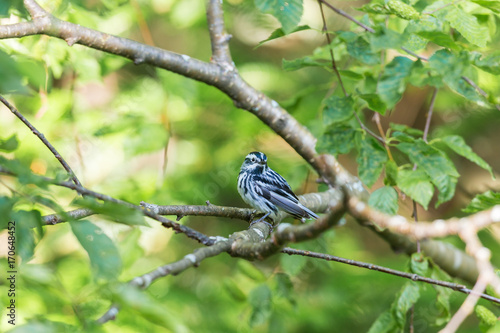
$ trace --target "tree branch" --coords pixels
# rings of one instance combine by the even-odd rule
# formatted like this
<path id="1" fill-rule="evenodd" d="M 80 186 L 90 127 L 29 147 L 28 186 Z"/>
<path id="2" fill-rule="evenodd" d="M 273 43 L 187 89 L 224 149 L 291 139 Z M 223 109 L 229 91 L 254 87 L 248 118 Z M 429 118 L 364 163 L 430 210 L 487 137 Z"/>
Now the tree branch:
<path id="1" fill-rule="evenodd" d="M 33 134 L 37 136 L 43 143 L 47 147 L 68 173 L 73 182 L 78 186 L 82 186 L 80 182 L 71 168 L 68 164 L 51 143 L 46 139 L 44 135 L 33 126 L 21 113 L 2 96 L 0 96 L 0 101 L 17 117 L 31 130 Z"/>
<path id="2" fill-rule="evenodd" d="M 292 255 L 298 255 L 342 263 L 371 270 L 373 270 L 417 281 L 452 289 L 466 294 L 474 293 L 472 290 L 467 288 L 466 286 L 450 282 L 433 279 L 421 276 L 416 274 L 404 272 L 372 264 L 326 254 L 309 251 L 295 249 L 287 247 L 280 252 Z M 484 299 L 499 304 L 500 304 L 500 299 L 483 293 L 478 296 Z"/>
<path id="3" fill-rule="evenodd" d="M 187 255 L 182 259 L 173 263 L 161 266 L 154 270 L 141 276 L 135 278 L 129 282 L 130 285 L 144 289 L 151 285 L 156 279 L 170 275 L 177 275 L 191 267 L 198 267 L 199 265 L 204 259 L 215 256 L 230 250 L 231 244 L 235 241 L 228 239 L 221 239 L 212 245 L 207 247 L 197 249 L 192 253 Z M 110 320 L 114 320 L 119 310 L 119 304 L 113 304 L 108 311 L 97 320 L 98 323 L 103 324 Z"/>
<path id="4" fill-rule="evenodd" d="M 32 174 L 32 177 L 40 179 L 40 180 L 49 184 L 68 188 L 73 190 L 82 195 L 93 197 L 100 200 L 115 203 L 123 206 L 129 208 L 141 211 L 144 215 L 149 217 L 162 223 L 163 226 L 184 234 L 188 237 L 193 239 L 205 245 L 212 245 L 214 242 L 214 238 L 203 234 L 191 228 L 177 223 L 157 214 L 156 214 L 149 210 L 122 200 L 116 199 L 107 195 L 96 192 L 70 182 L 57 180 Z M 0 167 L 0 173 L 14 176 L 18 176 L 16 173 L 1 166 Z"/>
<path id="5" fill-rule="evenodd" d="M 211 41 L 212 53 L 212 61 L 230 71 L 234 71 L 235 69 L 233 61 L 232 61 L 228 44 L 232 36 L 226 33 L 225 29 L 222 5 L 222 1 L 218 0 L 206 0 L 207 12 L 207 19 L 209 32 Z"/>

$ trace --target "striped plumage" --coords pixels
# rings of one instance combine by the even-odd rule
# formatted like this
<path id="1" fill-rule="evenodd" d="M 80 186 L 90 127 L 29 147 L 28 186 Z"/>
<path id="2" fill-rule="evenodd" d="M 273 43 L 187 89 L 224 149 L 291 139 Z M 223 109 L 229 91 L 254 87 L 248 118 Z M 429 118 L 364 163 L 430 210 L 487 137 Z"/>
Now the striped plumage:
<path id="1" fill-rule="evenodd" d="M 267 156 L 261 152 L 251 152 L 246 157 L 242 165 L 238 178 L 238 191 L 244 201 L 254 208 L 265 213 L 275 221 L 278 211 L 282 210 L 303 221 L 310 218 L 317 219 L 317 215 L 299 202 L 298 198 L 293 192 L 285 179 L 269 167 L 267 165 Z"/>

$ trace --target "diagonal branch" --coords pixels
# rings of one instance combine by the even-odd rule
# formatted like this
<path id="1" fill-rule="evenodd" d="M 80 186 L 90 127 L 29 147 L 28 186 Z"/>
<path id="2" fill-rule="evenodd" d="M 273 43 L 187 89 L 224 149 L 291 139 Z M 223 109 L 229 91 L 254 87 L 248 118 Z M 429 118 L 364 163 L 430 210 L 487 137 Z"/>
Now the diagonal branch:
<path id="1" fill-rule="evenodd" d="M 171 275 L 177 275 L 191 267 L 198 267 L 203 260 L 210 257 L 216 256 L 222 253 L 230 250 L 231 246 L 234 241 L 229 239 L 223 239 L 208 247 L 198 249 L 194 252 L 185 256 L 184 258 L 175 262 L 162 266 L 161 266 L 154 270 L 141 276 L 135 278 L 129 282 L 130 285 L 144 289 L 148 287 L 153 282 L 159 278 Z M 115 319 L 119 311 L 119 304 L 112 304 L 111 308 L 97 320 L 97 323 L 102 324 Z"/>
<path id="2" fill-rule="evenodd" d="M 103 201 L 112 202 L 123 206 L 129 208 L 141 211 L 144 215 L 160 222 L 165 227 L 173 229 L 177 232 L 185 234 L 189 238 L 196 240 L 202 244 L 207 245 L 211 245 L 214 243 L 214 239 L 200 232 L 186 226 L 179 224 L 140 206 L 121 200 L 114 198 L 110 196 L 93 191 L 86 188 L 67 181 L 58 181 L 58 180 L 36 175 L 32 175 L 33 178 L 37 178 L 46 183 L 71 189 L 82 195 L 92 197 Z M 13 176 L 17 176 L 16 173 L 1 166 L 0 167 L 0 173 Z"/>
<path id="3" fill-rule="evenodd" d="M 46 139 L 44 135 L 33 126 L 21 113 L 2 96 L 0 96 L 0 101 L 17 117 L 31 130 L 33 134 L 37 136 L 51 152 L 60 163 L 70 176 L 72 180 L 77 186 L 81 186 L 80 182 L 71 168 L 68 164 L 51 143 Z"/>
<path id="4" fill-rule="evenodd" d="M 331 255 L 309 251 L 302 250 L 286 247 L 280 252 L 291 255 L 298 255 L 342 263 L 371 270 L 373 270 L 417 281 L 452 289 L 466 294 L 471 294 L 475 292 L 467 287 L 466 286 L 450 282 L 433 279 L 422 276 L 412 273 L 404 272 L 377 265 Z M 478 296 L 484 299 L 495 303 L 500 304 L 500 299 L 483 293 Z"/>

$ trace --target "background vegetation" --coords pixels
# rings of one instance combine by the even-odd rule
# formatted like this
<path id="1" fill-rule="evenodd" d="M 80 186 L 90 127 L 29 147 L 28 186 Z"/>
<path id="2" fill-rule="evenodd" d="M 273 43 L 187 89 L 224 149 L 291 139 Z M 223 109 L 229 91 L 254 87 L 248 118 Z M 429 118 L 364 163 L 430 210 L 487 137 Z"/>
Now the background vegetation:
<path id="1" fill-rule="evenodd" d="M 264 1 L 230 0 L 223 3 L 225 25 L 232 37 L 229 48 L 238 72 L 251 85 L 277 102 L 319 139 L 318 150 L 338 155 L 342 164 L 378 194 L 380 209 L 410 217 L 416 200 L 420 221 L 466 215 L 463 210 L 476 194 L 499 188 L 491 176 L 500 166 L 497 144 L 500 122 L 497 109 L 500 67 L 498 17 L 500 9 L 495 1 L 354 1 L 331 2 L 374 29 L 372 33 L 323 6 L 332 44 L 327 47 L 319 5 L 314 1 Z M 152 220 L 117 221 L 117 210 L 86 218 L 87 223 L 73 222 L 41 227 L 40 216 L 87 205 L 72 190 L 33 183 L 29 173 L 65 180 L 66 174 L 44 145 L 6 108 L 0 107 L 0 164 L 24 173 L 26 178 L 0 175 L 0 225 L 5 228 L 8 220 L 18 221 L 17 326 L 13 328 L 5 320 L 8 286 L 2 277 L 0 288 L 2 310 L 1 331 L 24 332 L 105 331 L 134 332 L 138 331 L 213 332 L 248 331 L 298 332 L 393 331 L 409 330 L 411 298 L 416 296 L 412 324 L 415 332 L 437 332 L 464 301 L 463 294 L 356 267 L 304 257 L 279 254 L 257 263 L 221 254 L 176 277 L 161 278 L 141 293 L 123 283 L 192 252 L 201 246 Z M 207 200 L 216 205 L 247 207 L 236 193 L 236 178 L 246 153 L 257 150 L 267 153 L 270 166 L 285 177 L 297 194 L 327 190 L 306 162 L 280 137 L 251 113 L 237 108 L 227 96 L 211 86 L 147 64 L 136 65 L 128 59 L 44 35 L 0 40 L 0 92 L 53 143 L 87 188 L 137 205 L 141 201 L 166 205 L 203 205 Z M 68 1 L 44 0 L 39 5 L 59 19 L 210 62 L 212 54 L 203 0 L 86 0 Z M 414 273 L 406 254 L 394 253 L 386 242 L 348 217 L 345 225 L 292 247 L 336 255 Z M 179 222 L 209 235 L 225 236 L 247 228 L 247 222 L 232 219 L 189 216 Z M 21 2 L 0 3 L 0 25 L 31 20 Z M 481 241 L 493 252 L 492 263 L 499 267 L 498 226 L 480 232 Z M 473 315 L 461 327 L 462 332 L 500 331 Z M 116 319 L 101 326 L 93 322 L 110 307 L 112 300 L 123 304 Z M 421 139 L 434 90 L 438 89 L 428 136 L 436 145 L 429 146 Z M 7 267 L 7 231 L 0 232 L 0 267 Z M 371 327 L 386 310 L 398 319 L 395 328 L 378 320 L 382 328 Z M 96 225 L 103 237 L 86 247 L 84 235 Z M 385 146 L 361 129 L 353 112 L 378 136 L 384 136 Z M 348 97 L 344 94 L 329 59 L 332 49 Z M 423 272 L 435 278 L 450 279 L 438 267 Z M 498 317 L 499 309 L 483 299 L 479 303 Z M 443 240 L 464 249 L 458 237 L 450 236 Z M 460 142 L 449 143 L 452 134 L 461 136 L 472 151 Z M 484 95 L 460 77 L 468 77 L 484 91 Z M 287 36 L 261 43 L 278 32 Z M 400 47 L 429 59 L 420 61 Z M 378 114 L 383 132 L 378 131 L 374 115 Z M 483 198 L 478 201 L 480 208 L 492 205 Z M 432 169 L 434 156 L 445 156 Z M 284 14 L 279 11 L 281 4 L 292 9 Z M 412 174 L 413 163 L 420 165 Z"/>

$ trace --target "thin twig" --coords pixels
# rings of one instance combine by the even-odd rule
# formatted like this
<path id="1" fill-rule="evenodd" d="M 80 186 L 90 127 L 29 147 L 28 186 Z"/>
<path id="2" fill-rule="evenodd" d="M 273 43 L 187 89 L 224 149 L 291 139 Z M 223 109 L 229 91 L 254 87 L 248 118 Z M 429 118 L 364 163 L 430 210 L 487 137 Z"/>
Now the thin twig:
<path id="1" fill-rule="evenodd" d="M 331 43 L 331 40 L 330 35 L 328 31 L 325 17 L 321 0 L 318 0 L 318 4 L 320 9 L 323 25 L 322 30 L 326 37 L 330 55 L 332 66 L 332 68 L 337 77 L 339 83 L 345 96 L 348 97 L 348 95 L 344 86 L 341 76 L 337 67 Z"/>
<path id="2" fill-rule="evenodd" d="M 191 267 L 198 267 L 199 265 L 204 259 L 215 256 L 230 250 L 234 240 L 226 239 L 221 239 L 211 246 L 198 249 L 194 252 L 185 256 L 184 258 L 175 262 L 162 266 L 161 266 L 150 272 L 141 276 L 135 278 L 128 283 L 132 286 L 144 289 L 157 279 L 163 277 L 170 275 L 177 275 Z M 119 311 L 119 304 L 112 304 L 108 311 L 97 320 L 97 323 L 102 324 L 115 319 Z"/>
<path id="3" fill-rule="evenodd" d="M 340 15 L 345 17 L 356 24 L 364 29 L 369 32 L 374 33 L 375 31 L 373 28 L 369 27 L 357 20 L 353 17 L 344 11 L 333 6 L 324 0 L 317 0 L 324 4 L 332 10 L 339 14 Z"/>
<path id="4" fill-rule="evenodd" d="M 429 134 L 430 125 L 433 113 L 433 110 L 438 91 L 438 88 L 435 88 L 433 94 L 431 98 L 430 106 L 429 107 L 429 112 L 428 110 L 425 126 L 424 128 L 423 139 L 426 143 L 427 142 L 428 132 Z"/>
<path id="5" fill-rule="evenodd" d="M 33 126 L 21 113 L 2 96 L 0 96 L 0 101 L 18 118 L 31 130 L 33 134 L 37 136 L 51 152 L 60 163 L 70 176 L 75 185 L 80 186 L 82 185 L 71 168 L 68 164 L 51 143 L 46 139 L 44 135 Z"/>
<path id="6" fill-rule="evenodd" d="M 470 294 L 474 291 L 466 287 L 466 286 L 450 282 L 428 278 L 412 273 L 404 272 L 373 264 L 340 257 L 321 253 L 303 250 L 295 249 L 288 247 L 284 247 L 281 252 L 291 255 L 298 255 L 342 263 L 358 267 L 381 272 L 412 280 L 418 282 L 422 282 L 447 288 L 466 294 Z M 478 295 L 484 299 L 495 303 L 500 304 L 500 299 L 483 293 Z"/>
<path id="7" fill-rule="evenodd" d="M 141 211 L 145 215 L 160 222 L 165 227 L 173 229 L 177 232 L 185 234 L 186 236 L 199 242 L 205 245 L 212 245 L 214 240 L 200 232 L 186 226 L 179 224 L 140 206 L 99 193 L 88 189 L 82 186 L 66 181 L 60 181 L 42 176 L 32 175 L 33 177 L 37 177 L 46 183 L 71 189 L 84 196 L 94 197 L 95 198 L 103 201 L 115 203 L 123 206 L 129 208 Z M 5 168 L 0 165 L 0 173 L 17 176 L 14 172 Z"/>

